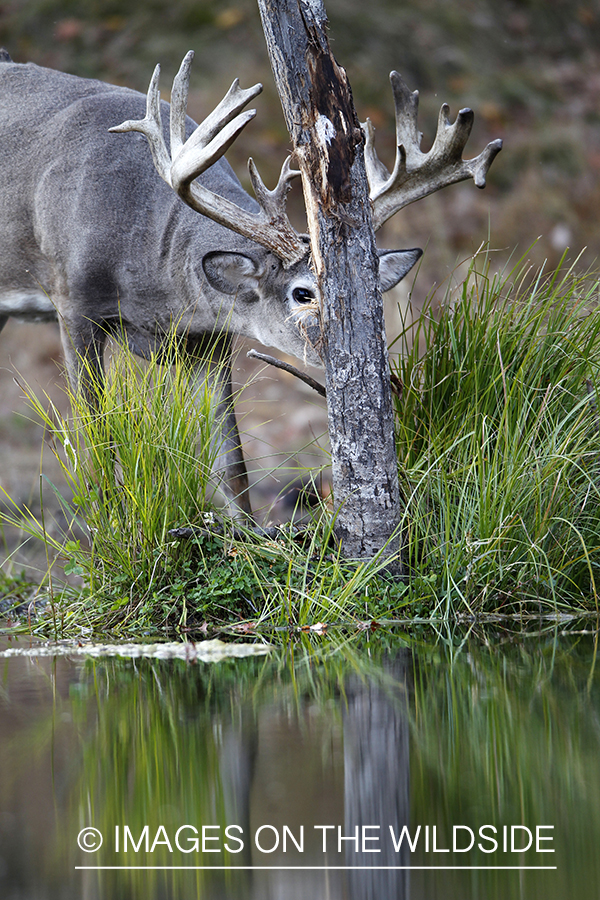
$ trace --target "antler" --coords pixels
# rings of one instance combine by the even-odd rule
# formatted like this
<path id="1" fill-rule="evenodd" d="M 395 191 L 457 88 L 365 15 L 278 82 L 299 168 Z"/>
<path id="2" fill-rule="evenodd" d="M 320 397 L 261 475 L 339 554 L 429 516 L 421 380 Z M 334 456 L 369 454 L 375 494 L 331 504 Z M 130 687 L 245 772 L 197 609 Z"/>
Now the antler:
<path id="1" fill-rule="evenodd" d="M 185 203 L 201 214 L 269 249 L 282 260 L 286 268 L 303 258 L 308 251 L 308 243 L 295 231 L 287 216 L 284 204 L 291 180 L 301 173 L 292 169 L 289 158 L 285 159 L 276 189 L 269 192 L 261 179 L 252 159 L 248 162 L 251 181 L 260 209 L 258 213 L 251 213 L 194 180 L 222 156 L 244 128 L 256 114 L 256 110 L 241 111 L 248 102 L 262 91 L 261 83 L 243 91 L 237 78 L 222 101 L 186 141 L 186 115 L 190 70 L 194 54 L 191 50 L 186 56 L 174 81 L 171 99 L 170 128 L 171 155 L 168 150 L 163 136 L 158 85 L 160 66 L 156 66 L 148 91 L 146 114 L 144 120 L 130 120 L 109 129 L 113 132 L 141 131 L 149 142 L 155 166 L 160 176 L 172 187 Z"/>
<path id="2" fill-rule="evenodd" d="M 470 160 L 462 160 L 462 153 L 470 135 L 475 113 L 470 109 L 461 109 L 453 125 L 448 118 L 449 106 L 443 103 L 440 111 L 435 141 L 429 153 L 423 153 L 420 149 L 422 134 L 417 130 L 418 91 L 411 92 L 399 74 L 393 70 L 390 76 L 395 105 L 397 148 L 395 164 L 391 175 L 384 164 L 379 159 L 374 147 L 374 128 L 369 118 L 363 126 L 366 138 L 365 149 L 365 161 L 369 183 L 375 231 L 403 207 L 450 184 L 472 177 L 479 188 L 485 187 L 487 172 L 493 160 L 502 147 L 502 139 L 490 142 L 480 155 Z"/>

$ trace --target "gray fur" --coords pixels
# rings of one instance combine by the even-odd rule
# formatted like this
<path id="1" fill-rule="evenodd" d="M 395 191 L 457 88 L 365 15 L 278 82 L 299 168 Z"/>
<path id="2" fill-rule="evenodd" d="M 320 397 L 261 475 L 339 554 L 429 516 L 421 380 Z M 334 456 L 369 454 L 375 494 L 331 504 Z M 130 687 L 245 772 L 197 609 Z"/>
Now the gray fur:
<path id="1" fill-rule="evenodd" d="M 189 209 L 156 174 L 145 138 L 139 134 L 109 134 L 107 129 L 125 120 L 145 116 L 145 97 L 135 91 L 26 64 L 14 64 L 6 53 L 0 53 L 0 191 L 3 214 L 0 220 L 0 330 L 9 316 L 39 320 L 58 319 L 68 376 L 74 390 L 84 390 L 92 401 L 102 379 L 104 345 L 107 334 L 123 335 L 130 348 L 144 356 L 160 344 L 164 335 L 176 326 L 200 371 L 210 343 L 223 420 L 221 463 L 228 492 L 249 515 L 248 485 L 233 408 L 230 374 L 231 334 L 241 334 L 318 365 L 319 357 L 303 336 L 318 329 L 318 318 L 306 303 L 296 302 L 297 289 L 316 292 L 308 258 L 285 270 L 276 255 Z M 221 159 L 199 178 L 210 188 L 252 212 L 257 204 L 243 189 L 227 162 Z M 387 287 L 399 280 L 421 251 L 398 251 L 397 277 L 386 275 Z M 163 122 L 168 122 L 168 105 L 163 102 Z M 395 266 L 388 258 L 385 268 L 388 274 Z M 196 125 L 188 118 L 188 134 Z M 97 376 L 89 378 L 89 365 Z"/>

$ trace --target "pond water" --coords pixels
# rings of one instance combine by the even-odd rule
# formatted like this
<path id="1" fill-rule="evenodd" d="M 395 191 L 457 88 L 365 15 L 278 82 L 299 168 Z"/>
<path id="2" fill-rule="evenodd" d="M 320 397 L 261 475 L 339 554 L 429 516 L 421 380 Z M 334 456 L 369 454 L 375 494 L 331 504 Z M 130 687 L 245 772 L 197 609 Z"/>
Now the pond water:
<path id="1" fill-rule="evenodd" d="M 597 629 L 589 622 L 561 634 L 556 624 L 515 638 L 500 633 L 468 636 L 444 633 L 419 641 L 385 630 L 336 639 L 305 635 L 260 657 L 220 660 L 89 657 L 80 652 L 55 656 L 5 656 L 0 659 L 0 894 L 3 900 L 210 898 L 328 898 L 426 900 L 597 898 L 600 872 L 600 685 L 596 667 Z M 0 638 L 0 651 L 28 648 L 27 638 Z"/>

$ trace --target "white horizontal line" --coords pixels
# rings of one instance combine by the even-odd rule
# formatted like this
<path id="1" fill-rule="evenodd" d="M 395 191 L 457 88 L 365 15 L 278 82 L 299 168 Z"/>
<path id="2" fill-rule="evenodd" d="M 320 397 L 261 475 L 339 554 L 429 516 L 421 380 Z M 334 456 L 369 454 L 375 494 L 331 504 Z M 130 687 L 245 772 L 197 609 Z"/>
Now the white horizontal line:
<path id="1" fill-rule="evenodd" d="M 215 865 L 199 866 L 76 866 L 75 870 L 216 870 L 225 870 L 229 871 L 242 870 L 271 870 L 275 871 L 290 870 L 314 871 L 351 870 L 478 870 L 504 870 L 508 871 L 519 870 L 556 870 L 558 866 L 405 866 L 255 866 L 221 866 Z"/>

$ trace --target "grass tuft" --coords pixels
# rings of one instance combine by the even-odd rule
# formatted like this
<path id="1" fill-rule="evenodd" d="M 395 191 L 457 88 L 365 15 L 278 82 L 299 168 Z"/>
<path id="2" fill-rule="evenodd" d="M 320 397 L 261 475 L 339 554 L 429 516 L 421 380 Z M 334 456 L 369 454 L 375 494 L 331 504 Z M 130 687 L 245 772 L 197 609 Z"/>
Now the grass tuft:
<path id="1" fill-rule="evenodd" d="M 406 503 L 407 557 L 415 581 L 423 584 L 422 604 L 437 615 L 522 610 L 537 604 L 554 608 L 597 606 L 598 552 L 600 545 L 600 419 L 598 411 L 598 379 L 600 316 L 598 279 L 578 276 L 571 269 L 534 275 L 523 266 L 501 275 L 491 275 L 488 255 L 474 258 L 468 276 L 454 295 L 448 295 L 436 319 L 428 308 L 419 319 L 413 343 L 400 358 L 396 374 L 403 387 L 397 406 L 398 454 Z"/>

